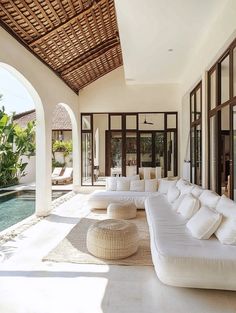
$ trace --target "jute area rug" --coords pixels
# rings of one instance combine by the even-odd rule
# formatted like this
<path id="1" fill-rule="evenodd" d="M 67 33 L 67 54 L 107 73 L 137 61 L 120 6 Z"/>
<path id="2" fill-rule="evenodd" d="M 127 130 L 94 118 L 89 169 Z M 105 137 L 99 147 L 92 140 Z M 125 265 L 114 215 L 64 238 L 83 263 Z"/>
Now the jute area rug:
<path id="1" fill-rule="evenodd" d="M 88 214 L 86 218 L 82 218 L 79 222 L 59 244 L 47 256 L 43 258 L 43 261 L 65 262 L 87 264 L 100 264 L 133 265 L 151 266 L 153 265 L 151 257 L 150 244 L 149 232 L 147 223 L 146 218 L 145 211 L 138 211 L 136 218 L 128 221 L 137 224 L 140 239 L 139 244 L 139 248 L 137 252 L 133 255 L 127 258 L 118 260 L 106 260 L 97 258 L 89 253 L 86 247 L 86 239 L 88 228 L 94 223 L 99 220 L 107 219 L 107 215 L 105 210 L 97 210 Z"/>

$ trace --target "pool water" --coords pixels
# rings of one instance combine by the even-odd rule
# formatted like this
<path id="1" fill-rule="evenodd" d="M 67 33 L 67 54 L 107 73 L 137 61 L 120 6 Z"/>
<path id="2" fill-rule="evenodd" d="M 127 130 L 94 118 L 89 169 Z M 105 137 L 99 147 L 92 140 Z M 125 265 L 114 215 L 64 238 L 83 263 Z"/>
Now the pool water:
<path id="1" fill-rule="evenodd" d="M 19 222 L 33 214 L 35 211 L 35 191 L 20 191 L 16 192 L 6 195 L 0 196 L 0 231 L 1 231 Z M 68 192 L 62 191 L 52 191 L 52 199 L 54 200 L 67 193 Z"/>

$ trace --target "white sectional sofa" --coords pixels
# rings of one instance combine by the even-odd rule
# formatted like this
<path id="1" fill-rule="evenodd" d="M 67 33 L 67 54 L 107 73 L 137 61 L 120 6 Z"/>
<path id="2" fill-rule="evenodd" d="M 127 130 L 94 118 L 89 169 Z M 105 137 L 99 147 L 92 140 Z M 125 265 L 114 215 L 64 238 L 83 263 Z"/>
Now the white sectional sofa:
<path id="1" fill-rule="evenodd" d="M 94 192 L 90 195 L 90 196 L 87 203 L 89 208 L 92 210 L 93 209 L 106 209 L 110 203 L 115 202 L 131 202 L 135 204 L 138 210 L 139 209 L 144 209 L 145 207 L 145 200 L 149 197 L 153 197 L 158 195 L 160 193 L 156 192 L 146 192 L 120 191 L 113 191 L 99 190 Z"/>
<path id="2" fill-rule="evenodd" d="M 206 196 L 200 196 L 203 191 L 197 185 L 193 190 L 193 185 L 187 184 L 180 186 L 179 196 L 171 203 L 168 201 L 172 198 L 170 192 L 166 193 L 166 183 L 159 187 L 159 191 L 151 192 L 117 191 L 98 191 L 91 194 L 89 201 L 90 208 L 105 208 L 112 202 L 124 202 L 129 201 L 134 202 L 138 209 L 145 208 L 150 232 L 151 248 L 152 257 L 156 273 L 158 277 L 163 283 L 174 286 L 187 287 L 231 290 L 236 290 L 236 203 L 230 200 L 232 206 L 225 211 L 234 217 L 235 225 L 232 233 L 235 239 L 235 244 L 231 245 L 223 244 L 216 238 L 214 234 L 208 240 L 200 240 L 193 237 L 190 231 L 186 226 L 188 221 L 184 216 L 176 212 L 176 202 L 178 206 L 184 197 L 189 194 L 197 200 L 200 206 L 206 206 L 211 210 L 217 209 L 217 203 L 221 198 L 215 194 L 209 195 L 205 192 Z M 224 211 L 224 203 L 220 210 Z"/>
<path id="3" fill-rule="evenodd" d="M 174 286 L 232 290 L 236 290 L 236 245 L 222 245 L 214 235 L 208 240 L 203 240 L 195 239 L 190 233 L 186 226 L 186 221 L 181 215 L 176 213 L 168 202 L 165 195 L 159 195 L 159 196 L 147 199 L 145 205 L 147 219 L 149 226 L 151 242 L 151 250 L 154 266 L 158 277 L 163 283 Z"/>

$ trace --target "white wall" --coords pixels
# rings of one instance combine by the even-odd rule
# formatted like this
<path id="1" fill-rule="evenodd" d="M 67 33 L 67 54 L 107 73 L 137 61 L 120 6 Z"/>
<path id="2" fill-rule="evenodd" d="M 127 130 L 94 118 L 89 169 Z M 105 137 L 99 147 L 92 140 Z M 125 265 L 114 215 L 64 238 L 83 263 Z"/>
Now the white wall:
<path id="1" fill-rule="evenodd" d="M 179 84 L 140 85 L 127 85 L 125 81 L 123 67 L 120 67 L 96 81 L 82 90 L 79 94 L 79 106 L 81 112 L 120 112 L 155 111 L 179 111 L 181 100 L 181 92 Z"/>
<path id="2" fill-rule="evenodd" d="M 26 175 L 20 178 L 19 183 L 25 184 L 30 183 L 34 183 L 36 178 L 36 161 L 35 156 L 32 156 L 29 158 L 25 156 L 22 157 L 22 162 L 25 163 L 25 162 L 28 163 L 24 171 Z"/>

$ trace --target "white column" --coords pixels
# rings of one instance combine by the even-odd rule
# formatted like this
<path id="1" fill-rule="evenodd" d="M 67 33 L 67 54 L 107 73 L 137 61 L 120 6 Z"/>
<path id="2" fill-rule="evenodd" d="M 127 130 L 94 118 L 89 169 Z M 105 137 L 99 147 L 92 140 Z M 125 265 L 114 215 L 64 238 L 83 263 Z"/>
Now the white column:
<path id="1" fill-rule="evenodd" d="M 37 108 L 36 111 L 36 216 L 46 216 L 50 214 L 51 208 L 51 165 L 52 161 L 51 160 L 52 156 L 51 155 L 51 116 L 50 112 L 45 113 L 43 108 Z"/>
<path id="2" fill-rule="evenodd" d="M 81 185 L 80 176 L 80 161 L 81 163 L 80 154 L 81 145 L 80 136 L 80 122 L 79 113 L 77 112 L 76 111 L 74 115 L 74 119 L 72 122 L 72 130 L 73 150 L 73 190 L 77 192 Z"/>

